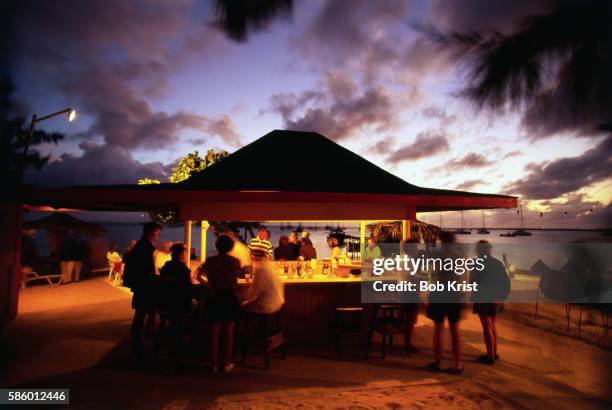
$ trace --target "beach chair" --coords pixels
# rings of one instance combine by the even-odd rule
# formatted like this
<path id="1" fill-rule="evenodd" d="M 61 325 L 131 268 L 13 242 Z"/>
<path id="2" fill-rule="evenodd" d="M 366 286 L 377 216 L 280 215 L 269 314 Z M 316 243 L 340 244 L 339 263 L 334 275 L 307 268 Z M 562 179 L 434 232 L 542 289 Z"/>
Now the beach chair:
<path id="1" fill-rule="evenodd" d="M 124 268 L 125 264 L 121 262 L 111 262 L 109 267 L 109 271 L 108 280 L 113 282 L 113 286 L 115 286 L 119 283 L 121 283 Z"/>
<path id="2" fill-rule="evenodd" d="M 578 335 L 580 339 L 581 333 L 583 311 L 593 310 L 600 313 L 602 322 L 602 328 L 604 336 L 608 336 L 608 315 L 611 307 L 607 304 L 587 303 L 572 303 L 571 305 L 579 307 Z"/>
<path id="3" fill-rule="evenodd" d="M 107 265 L 106 266 L 92 269 L 90 270 L 93 276 L 96 276 L 97 274 L 109 272 L 111 266 Z"/>
<path id="4" fill-rule="evenodd" d="M 34 281 L 46 280 L 49 285 L 59 285 L 62 281 L 62 274 L 54 274 L 40 275 L 30 267 L 25 266 L 21 268 L 21 289 L 25 289 L 27 287 L 27 283 Z M 54 279 L 57 279 L 57 281 L 53 282 Z"/>
<path id="5" fill-rule="evenodd" d="M 513 278 L 514 276 L 514 272 L 512 268 L 511 270 L 511 265 L 505 253 L 502 253 L 503 264 L 506 269 L 508 273 L 510 278 Z"/>

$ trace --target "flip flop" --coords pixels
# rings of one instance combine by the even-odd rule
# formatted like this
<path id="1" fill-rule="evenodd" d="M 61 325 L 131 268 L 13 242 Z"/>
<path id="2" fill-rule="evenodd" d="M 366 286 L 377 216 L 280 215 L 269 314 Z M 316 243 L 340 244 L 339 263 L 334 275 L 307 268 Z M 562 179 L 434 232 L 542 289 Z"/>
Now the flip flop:
<path id="1" fill-rule="evenodd" d="M 489 356 L 485 354 L 477 357 L 476 361 L 480 363 L 490 365 L 494 365 L 496 361 Z"/>

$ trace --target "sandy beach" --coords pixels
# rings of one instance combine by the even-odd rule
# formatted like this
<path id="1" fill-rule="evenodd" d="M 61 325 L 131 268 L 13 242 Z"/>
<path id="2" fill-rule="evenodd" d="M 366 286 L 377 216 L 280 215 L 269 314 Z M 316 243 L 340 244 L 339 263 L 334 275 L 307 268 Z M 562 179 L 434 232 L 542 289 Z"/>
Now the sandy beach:
<path id="1" fill-rule="evenodd" d="M 168 376 L 163 367 L 151 370 L 134 369 L 129 366 L 127 344 L 131 314 L 129 293 L 112 286 L 103 277 L 59 287 L 35 286 L 21 292 L 19 317 L 10 326 L 3 340 L 4 370 L 0 383 L 4 386 L 37 387 L 70 387 L 72 405 L 103 408 L 119 403 L 127 407 L 180 409 L 195 408 L 239 409 L 254 408 L 437 408 L 609 408 L 612 398 L 612 389 L 608 365 L 612 359 L 610 347 L 596 341 L 596 326 L 586 326 L 582 339 L 577 339 L 574 324 L 570 336 L 566 335 L 563 320 L 553 320 L 555 308 L 547 306 L 538 320 L 529 322 L 526 318 L 532 305 L 508 306 L 499 321 L 501 360 L 494 366 L 480 365 L 473 360 L 484 350 L 478 319 L 470 313 L 462 324 L 466 373 L 460 377 L 426 371 L 424 366 L 432 360 L 431 340 L 432 322 L 423 316 L 419 317 L 415 343 L 423 352 L 406 357 L 396 348 L 384 361 L 373 356 L 367 361 L 358 360 L 358 355 L 339 362 L 331 349 L 291 348 L 286 360 L 273 359 L 270 372 L 241 366 L 232 374 L 213 375 L 185 360 L 177 376 Z"/>

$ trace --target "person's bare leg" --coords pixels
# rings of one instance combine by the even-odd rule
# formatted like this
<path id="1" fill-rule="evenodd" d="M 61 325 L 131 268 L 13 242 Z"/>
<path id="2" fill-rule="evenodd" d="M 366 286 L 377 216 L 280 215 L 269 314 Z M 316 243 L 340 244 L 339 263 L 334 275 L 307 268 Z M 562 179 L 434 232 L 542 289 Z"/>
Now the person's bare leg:
<path id="1" fill-rule="evenodd" d="M 414 346 L 412 341 L 415 330 L 415 326 L 418 318 L 418 312 L 408 312 L 408 318 L 407 331 L 405 335 L 405 343 L 407 347 L 408 353 L 420 351 Z"/>
<path id="2" fill-rule="evenodd" d="M 441 367 L 442 363 L 442 339 L 443 329 L 444 323 L 434 323 L 434 335 L 433 342 L 435 362 L 438 367 Z"/>
<path id="3" fill-rule="evenodd" d="M 456 369 L 462 369 L 461 356 L 461 342 L 459 332 L 459 323 L 449 323 L 450 330 L 451 332 L 454 363 Z"/>
<path id="4" fill-rule="evenodd" d="M 224 358 L 224 366 L 229 366 L 232 362 L 233 349 L 234 335 L 234 322 L 226 322 L 224 328 L 225 345 Z"/>
<path id="5" fill-rule="evenodd" d="M 211 325 L 210 333 L 211 332 L 210 350 L 211 356 L 211 364 L 214 368 L 218 368 L 219 350 L 219 343 L 220 331 L 221 323 L 215 323 Z"/>
<path id="6" fill-rule="evenodd" d="M 489 316 L 484 315 L 479 313 L 479 319 L 480 319 L 483 331 L 483 334 L 487 355 L 489 358 L 493 359 L 494 352 L 493 345 L 492 333 L 490 323 Z"/>
<path id="7" fill-rule="evenodd" d="M 493 350 L 493 357 L 495 358 L 499 358 L 497 349 L 498 345 L 498 338 L 496 328 L 496 318 L 497 317 L 494 316 L 490 317 L 491 331 L 491 332 L 493 340 L 492 346 Z"/>

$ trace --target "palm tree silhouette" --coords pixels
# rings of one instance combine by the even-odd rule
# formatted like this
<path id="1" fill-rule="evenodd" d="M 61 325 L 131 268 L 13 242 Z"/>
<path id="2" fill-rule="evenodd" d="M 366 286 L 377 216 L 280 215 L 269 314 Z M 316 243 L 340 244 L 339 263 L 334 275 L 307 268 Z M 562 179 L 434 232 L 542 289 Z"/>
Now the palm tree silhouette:
<path id="1" fill-rule="evenodd" d="M 474 32 L 441 31 L 432 26 L 419 27 L 429 38 L 458 52 L 459 58 L 468 64 L 467 85 L 459 92 L 479 107 L 502 111 L 507 108 L 528 108 L 550 116 L 564 114 L 572 116 L 576 124 L 591 122 L 601 130 L 610 129 L 612 117 L 612 25 L 612 2 L 593 0 L 558 0 L 549 13 L 525 18 L 513 33 L 505 34 L 490 30 Z"/>
<path id="2" fill-rule="evenodd" d="M 247 40 L 250 33 L 257 30 L 265 29 L 272 20 L 282 17 L 287 19 L 291 17 L 293 8 L 293 0 L 214 0 L 213 5 L 215 16 L 214 25 L 221 29 L 229 38 L 239 42 L 243 42 Z"/>

